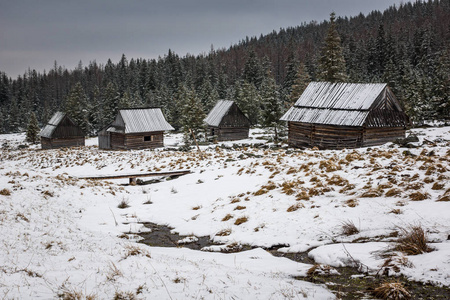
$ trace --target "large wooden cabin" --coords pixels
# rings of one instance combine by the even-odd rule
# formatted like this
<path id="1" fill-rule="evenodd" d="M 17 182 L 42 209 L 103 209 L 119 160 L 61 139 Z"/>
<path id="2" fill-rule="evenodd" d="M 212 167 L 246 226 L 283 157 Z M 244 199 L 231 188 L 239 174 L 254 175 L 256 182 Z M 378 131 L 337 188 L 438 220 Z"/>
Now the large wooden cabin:
<path id="1" fill-rule="evenodd" d="M 409 119 L 403 110 L 399 102 L 386 84 L 366 84 L 344 83 L 312 82 L 307 87 L 294 106 L 289 109 L 280 120 L 288 121 L 288 143 L 294 147 L 317 147 L 321 149 L 332 149 L 353 148 L 380 145 L 405 136 L 406 128 L 409 124 Z"/>
<path id="2" fill-rule="evenodd" d="M 175 129 L 166 121 L 160 108 L 134 108 L 132 109 L 121 109 L 116 116 L 115 120 L 104 128 L 98 133 L 99 149 L 144 149 L 164 147 L 164 131 Z"/>
<path id="3" fill-rule="evenodd" d="M 249 129 L 251 124 L 248 118 L 239 108 L 234 101 L 226 100 L 219 100 L 204 120 L 208 127 L 207 136 L 215 137 L 217 141 L 225 141 L 245 139 L 249 137 Z"/>
<path id="4" fill-rule="evenodd" d="M 66 113 L 62 112 L 56 112 L 41 131 L 39 135 L 41 139 L 41 149 L 51 149 L 64 147 L 83 146 L 85 145 L 85 135 L 83 131 Z"/>

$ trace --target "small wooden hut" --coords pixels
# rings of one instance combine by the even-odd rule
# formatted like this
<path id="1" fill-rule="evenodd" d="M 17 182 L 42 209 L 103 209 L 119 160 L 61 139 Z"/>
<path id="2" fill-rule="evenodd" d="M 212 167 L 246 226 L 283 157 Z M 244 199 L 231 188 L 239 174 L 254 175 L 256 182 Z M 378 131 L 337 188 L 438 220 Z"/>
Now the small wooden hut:
<path id="1" fill-rule="evenodd" d="M 216 136 L 218 141 L 223 141 L 236 140 L 248 138 L 249 134 L 249 129 L 251 124 L 249 119 L 245 115 L 239 108 L 234 101 L 226 100 L 219 100 L 204 120 L 208 127 L 207 136 Z"/>
<path id="2" fill-rule="evenodd" d="M 366 84 L 344 83 L 312 82 L 307 87 L 294 106 L 289 109 L 280 120 L 288 121 L 288 143 L 294 147 L 317 147 L 323 149 L 337 149 L 363 147 L 379 145 L 401 138 L 405 137 L 406 128 L 409 124 L 409 119 L 403 110 L 399 102 L 386 84 Z"/>
<path id="3" fill-rule="evenodd" d="M 129 109 L 121 109 L 116 116 L 115 120 L 104 128 L 98 133 L 99 149 L 148 149 L 162 147 L 164 146 L 164 131 L 171 130 L 175 130 L 166 120 L 160 108 L 133 108 Z"/>
<path id="4" fill-rule="evenodd" d="M 64 112 L 56 112 L 41 131 L 39 135 L 40 135 L 41 139 L 41 145 L 42 149 L 51 149 L 63 147 L 81 146 L 85 146 L 85 135 L 81 128 Z"/>

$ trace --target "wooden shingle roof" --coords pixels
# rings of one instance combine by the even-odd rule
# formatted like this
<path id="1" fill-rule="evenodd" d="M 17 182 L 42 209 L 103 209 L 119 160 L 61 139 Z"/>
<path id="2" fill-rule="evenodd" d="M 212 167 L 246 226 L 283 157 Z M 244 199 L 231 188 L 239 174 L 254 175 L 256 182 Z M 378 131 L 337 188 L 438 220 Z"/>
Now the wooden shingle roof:
<path id="1" fill-rule="evenodd" d="M 386 100 L 388 89 L 387 85 L 382 83 L 369 84 L 347 83 L 311 82 L 307 87 L 301 96 L 296 102 L 283 116 L 280 120 L 287 121 L 320 124 L 347 126 L 363 126 L 372 110 L 377 109 L 383 109 L 381 102 Z M 391 92 L 389 95 L 389 108 L 397 113 L 404 114 L 399 104 Z"/>
<path id="2" fill-rule="evenodd" d="M 233 105 L 234 101 L 228 100 L 219 100 L 214 107 L 208 114 L 204 121 L 207 125 L 216 127 L 219 126 L 223 118 L 228 112 L 232 105 Z"/>
<path id="3" fill-rule="evenodd" d="M 140 109 L 121 109 L 116 117 L 116 119 L 107 130 L 109 132 L 118 132 L 128 134 L 133 133 L 152 132 L 156 132 L 170 130 L 175 130 L 166 120 L 160 108 L 142 108 Z"/>

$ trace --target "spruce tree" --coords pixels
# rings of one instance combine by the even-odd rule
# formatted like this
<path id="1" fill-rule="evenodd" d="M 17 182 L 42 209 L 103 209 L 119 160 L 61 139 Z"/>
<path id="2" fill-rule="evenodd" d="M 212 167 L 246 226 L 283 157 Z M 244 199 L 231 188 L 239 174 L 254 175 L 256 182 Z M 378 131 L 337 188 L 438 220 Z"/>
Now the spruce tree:
<path id="1" fill-rule="evenodd" d="M 84 91 L 83 87 L 79 81 L 72 89 L 69 94 L 66 101 L 65 111 L 69 116 L 88 136 L 91 132 L 91 124 L 89 123 L 89 119 L 90 111 L 88 105 L 87 97 Z"/>
<path id="2" fill-rule="evenodd" d="M 233 97 L 243 113 L 247 116 L 252 124 L 257 124 L 260 122 L 261 114 L 261 97 L 256 87 L 251 83 L 245 82 L 241 83 L 243 84 L 237 83 L 235 90 L 234 97 Z"/>
<path id="3" fill-rule="evenodd" d="M 204 119 L 206 116 L 203 110 L 202 104 L 196 93 L 194 89 L 186 90 L 184 94 L 186 98 L 179 101 L 182 101 L 181 108 L 181 124 L 184 132 L 185 142 L 191 141 L 193 138 L 192 134 L 194 134 L 197 140 L 200 138 L 200 134 L 204 129 Z"/>
<path id="4" fill-rule="evenodd" d="M 319 57 L 318 76 L 317 74 L 318 79 L 322 81 L 333 82 L 346 82 L 348 78 L 346 72 L 346 67 L 345 60 L 343 54 L 343 50 L 341 44 L 341 40 L 338 32 L 336 28 L 335 19 L 335 13 L 333 12 L 330 16 L 330 23 L 326 39 L 322 49 L 320 59 Z"/>
<path id="5" fill-rule="evenodd" d="M 31 143 L 34 144 L 37 142 L 39 131 L 40 133 L 40 130 L 36 116 L 34 112 L 33 111 L 30 115 L 29 123 L 28 123 L 26 135 L 26 141 Z"/>
<path id="6" fill-rule="evenodd" d="M 274 132 L 274 141 L 278 143 L 278 128 L 281 123 L 280 119 L 283 112 L 282 108 L 282 104 L 280 100 L 280 95 L 278 91 L 278 86 L 277 86 L 274 78 L 269 74 L 268 74 L 262 83 L 261 88 L 261 97 L 263 106 L 262 115 L 262 124 L 268 127 L 273 128 Z"/>
<path id="7" fill-rule="evenodd" d="M 308 85 L 311 81 L 311 79 L 307 70 L 304 64 L 300 62 L 293 85 L 291 89 L 290 99 L 290 103 L 286 106 L 291 107 L 299 98 Z"/>

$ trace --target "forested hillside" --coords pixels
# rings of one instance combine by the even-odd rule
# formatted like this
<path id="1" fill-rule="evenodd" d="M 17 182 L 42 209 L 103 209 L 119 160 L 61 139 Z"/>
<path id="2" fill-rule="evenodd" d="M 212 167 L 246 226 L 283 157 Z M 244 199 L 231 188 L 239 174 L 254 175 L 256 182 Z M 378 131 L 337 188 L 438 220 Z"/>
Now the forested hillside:
<path id="1" fill-rule="evenodd" d="M 272 122 L 268 112 L 289 107 L 309 81 L 321 79 L 318 75 L 320 59 L 323 54 L 324 41 L 330 26 L 330 21 L 305 23 L 293 28 L 282 29 L 259 37 L 248 37 L 227 49 L 212 49 L 198 56 L 189 55 L 181 56 L 168 49 L 167 54 L 157 59 L 127 58 L 125 53 L 117 63 L 109 60 L 104 66 L 93 61 L 84 66 L 81 62 L 73 71 L 62 67 L 56 63 L 49 71 L 29 70 L 17 78 L 11 78 L 0 70 L 0 133 L 24 131 L 33 111 L 42 126 L 56 110 L 68 111 L 88 133 L 93 134 L 111 121 L 118 107 L 161 106 L 170 124 L 179 129 L 188 121 L 184 118 L 194 106 L 208 112 L 217 100 L 225 98 L 236 101 L 254 124 Z M 391 7 L 383 12 L 375 11 L 366 16 L 337 17 L 335 22 L 340 38 L 347 76 L 346 80 L 350 82 L 387 82 L 404 106 L 414 122 L 419 123 L 425 120 L 448 120 L 450 113 L 450 0 L 436 0 L 403 4 L 399 7 Z"/>

